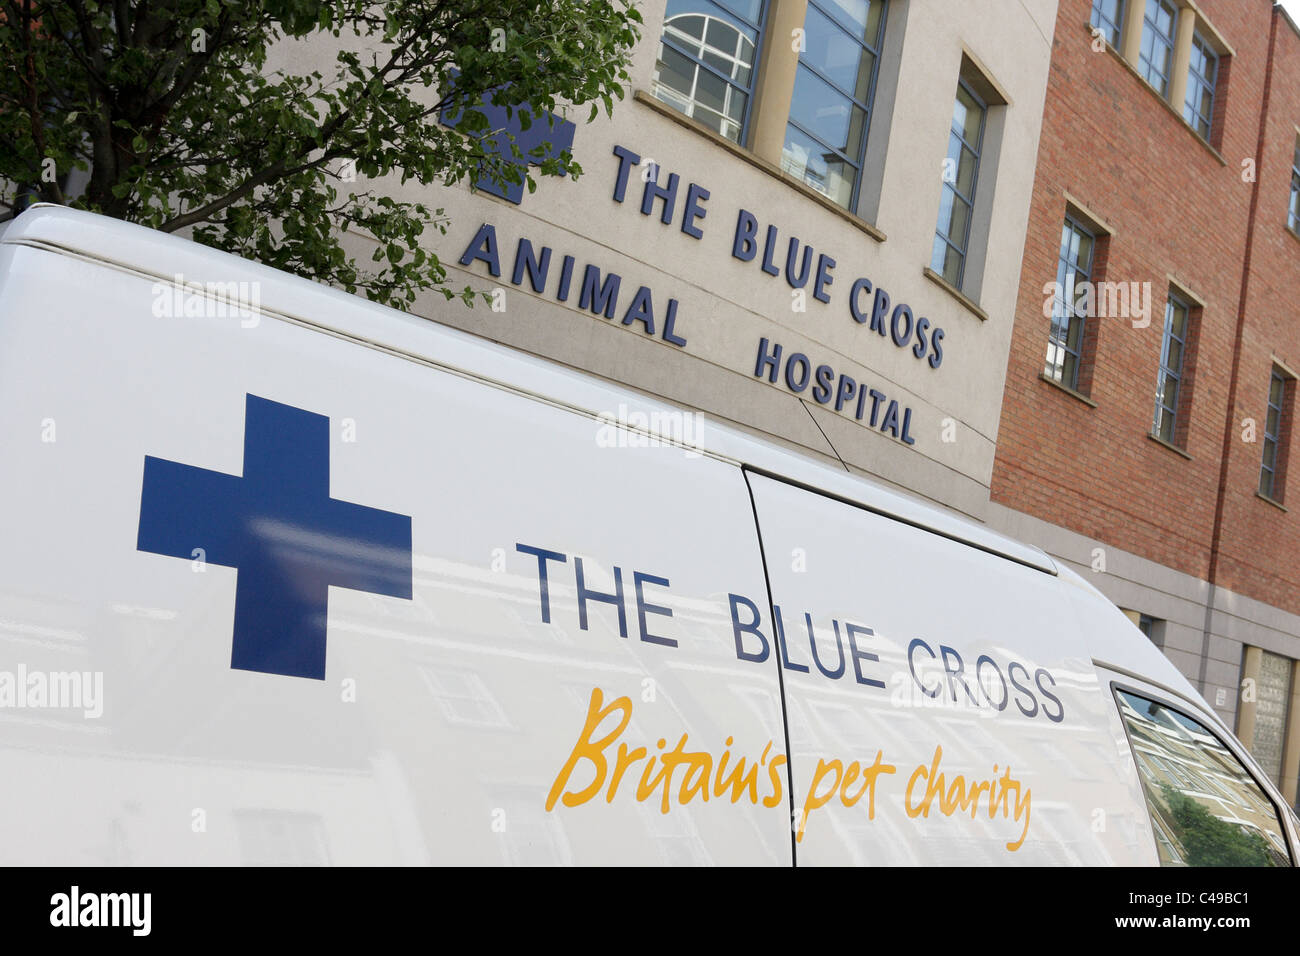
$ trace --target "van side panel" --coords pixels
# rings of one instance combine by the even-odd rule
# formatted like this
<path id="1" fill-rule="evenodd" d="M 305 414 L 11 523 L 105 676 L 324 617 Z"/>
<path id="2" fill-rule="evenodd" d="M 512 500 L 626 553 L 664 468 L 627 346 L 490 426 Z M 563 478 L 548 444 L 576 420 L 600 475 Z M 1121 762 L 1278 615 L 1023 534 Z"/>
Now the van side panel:
<path id="1" fill-rule="evenodd" d="M 765 611 L 766 588 L 748 492 L 739 467 L 672 446 L 649 447 L 626 429 L 284 320 L 213 315 L 210 301 L 63 255 L 10 246 L 2 252 L 7 279 L 0 297 L 0 440 L 11 453 L 0 477 L 6 508 L 0 594 L 0 862 L 29 864 L 444 863 L 789 864 L 791 852 L 783 725 L 776 664 L 737 657 L 732 595 Z M 76 672 L 87 683 L 68 707 L 35 700 L 28 681 Z M 739 787 L 725 786 L 727 770 L 746 760 Z"/>
<path id="2" fill-rule="evenodd" d="M 1132 826 L 1138 811 L 1104 708 L 1108 705 L 1071 605 L 1071 591 L 1052 575 L 764 476 L 750 474 L 778 622 L 794 775 L 798 863 L 891 865 L 984 864 L 1133 864 L 1150 860 Z"/>

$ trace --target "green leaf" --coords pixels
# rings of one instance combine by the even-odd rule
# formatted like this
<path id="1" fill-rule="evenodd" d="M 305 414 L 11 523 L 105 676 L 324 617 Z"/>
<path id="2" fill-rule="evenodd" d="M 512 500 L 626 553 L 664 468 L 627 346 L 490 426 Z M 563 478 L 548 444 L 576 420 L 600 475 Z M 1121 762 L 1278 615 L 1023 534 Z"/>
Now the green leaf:
<path id="1" fill-rule="evenodd" d="M 385 192 L 401 181 L 406 195 L 437 190 L 476 176 L 490 124 L 475 106 L 486 96 L 517 114 L 522 129 L 560 107 L 589 108 L 588 123 L 624 96 L 642 15 L 622 0 L 550 0 L 542 9 L 472 0 L 395 0 L 377 7 L 354 0 L 269 0 L 248 4 L 206 0 L 180 0 L 148 7 L 158 26 L 123 44 L 113 24 L 114 4 L 87 0 L 88 17 L 101 39 L 97 77 L 56 33 L 21 34 L 0 18 L 0 63 L 24 63 L 30 46 L 34 71 L 0 70 L 0 102 L 26 103 L 32 77 L 47 120 L 39 149 L 24 112 L 0 110 L 0 183 L 29 182 L 33 166 L 49 155 L 62 171 L 79 164 L 90 170 L 89 184 L 76 205 L 157 228 L 172 229 L 177 215 L 218 203 L 210 218 L 194 224 L 193 236 L 201 242 L 403 308 L 431 289 L 449 292 L 446 270 L 422 237 L 447 234 L 445 210 L 362 192 L 365 178 L 378 177 Z M 452 65 L 461 70 L 457 86 L 466 108 L 455 131 L 424 115 L 430 84 L 444 89 Z M 359 182 L 344 187 L 318 169 L 299 169 L 322 154 L 356 157 Z M 526 174 L 494 157 L 484 166 L 535 191 L 535 177 L 560 175 L 562 163 L 548 157 Z M 161 115 L 152 109 L 177 76 L 173 46 L 179 43 L 197 74 Z M 269 49 L 285 37 L 303 37 L 307 56 L 273 72 L 267 65 Z M 79 158 L 88 138 L 103 134 L 106 123 L 116 143 L 128 144 L 133 156 Z M 406 42 L 401 79 L 379 74 L 398 37 Z M 375 240 L 372 259 L 341 246 L 344 232 L 363 233 Z M 196 27 L 206 30 L 207 58 L 190 59 L 189 38 Z M 507 31 L 506 51 L 490 51 L 490 28 L 497 24 Z M 329 35 L 366 38 L 359 48 L 338 50 Z M 255 189 L 224 200 L 254 176 L 266 179 Z M 451 28 L 430 28 L 432 9 L 448 24 Z M 220 17 L 228 22 L 224 33 L 214 29 Z M 467 307 L 478 296 L 466 290 Z"/>

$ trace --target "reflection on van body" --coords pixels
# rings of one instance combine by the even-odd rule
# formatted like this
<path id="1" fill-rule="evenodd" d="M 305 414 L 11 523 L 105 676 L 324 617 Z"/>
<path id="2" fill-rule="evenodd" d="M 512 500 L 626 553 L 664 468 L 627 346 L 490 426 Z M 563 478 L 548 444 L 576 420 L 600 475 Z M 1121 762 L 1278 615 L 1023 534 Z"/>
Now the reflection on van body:
<path id="1" fill-rule="evenodd" d="M 1040 552 L 854 476 L 720 425 L 709 427 L 705 448 L 599 440 L 609 407 L 674 412 L 607 382 L 171 237 L 76 211 L 32 209 L 0 233 L 0 443 L 30 450 L 32 421 L 58 416 L 58 445 L 14 454 L 0 478 L 10 502 L 0 556 L 0 671 L 101 673 L 103 714 L 0 707 L 0 863 L 55 864 L 866 864 L 1144 864 L 1199 861 L 1193 825 L 1231 827 L 1234 856 L 1284 863 L 1288 846 L 1268 789 L 1255 790 L 1188 682 L 1090 585 Z M 331 585 L 324 608 L 324 679 L 231 667 L 240 569 L 137 548 L 146 458 L 241 477 L 249 395 L 328 419 L 328 496 L 410 519 L 410 598 Z M 262 319 L 253 326 L 150 313 L 156 275 L 260 282 Z M 345 553 L 349 546 L 267 518 L 258 560 L 270 567 L 312 548 Z M 1158 681 L 1196 721 L 1128 699 L 1121 722 L 1107 666 Z M 321 613 L 288 579 L 256 590 L 282 616 Z M 404 569 L 404 554 L 356 551 L 347 560 Z M 357 441 L 338 438 L 342 422 L 355 423 Z"/>

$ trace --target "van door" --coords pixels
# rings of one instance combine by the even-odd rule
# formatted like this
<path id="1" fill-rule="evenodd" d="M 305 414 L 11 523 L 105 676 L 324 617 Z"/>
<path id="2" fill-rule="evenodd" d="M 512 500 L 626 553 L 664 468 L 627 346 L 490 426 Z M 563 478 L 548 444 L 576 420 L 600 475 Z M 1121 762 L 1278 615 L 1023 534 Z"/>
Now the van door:
<path id="1" fill-rule="evenodd" d="M 172 286 L 51 252 L 5 248 L 13 263 L 0 312 L 0 441 L 17 450 L 0 474 L 0 491 L 10 503 L 0 561 L 0 670 L 25 676 L 82 673 L 103 692 L 82 705 L 0 710 L 5 787 L 0 789 L 0 860 L 8 864 L 382 863 L 790 864 L 792 858 L 777 667 L 736 657 L 732 607 L 764 606 L 765 585 L 748 491 L 739 467 L 620 426 L 615 406 L 606 421 L 269 314 L 249 323 L 191 302 L 163 317 L 150 304 Z M 530 388 L 564 373 L 538 361 Z M 450 333 L 428 326 L 429 354 Z"/>
<path id="2" fill-rule="evenodd" d="M 1135 848 L 1104 823 L 1108 809 L 1132 806 L 1132 795 L 1123 787 L 1119 756 L 1106 730 L 1106 700 L 1060 581 L 1053 575 L 848 503 L 749 471 L 773 602 L 774 632 L 768 637 L 781 662 L 794 776 L 796 862 L 803 864 L 1131 864 L 1140 860 Z"/>

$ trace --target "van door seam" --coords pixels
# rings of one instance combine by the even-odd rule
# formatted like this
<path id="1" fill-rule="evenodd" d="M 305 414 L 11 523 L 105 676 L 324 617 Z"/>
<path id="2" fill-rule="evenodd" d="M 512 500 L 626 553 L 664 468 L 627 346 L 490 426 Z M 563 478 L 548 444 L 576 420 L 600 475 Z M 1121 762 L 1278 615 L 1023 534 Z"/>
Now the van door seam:
<path id="1" fill-rule="evenodd" d="M 788 722 L 788 710 L 783 675 L 783 665 L 780 649 L 780 641 L 775 637 L 776 613 L 757 508 L 747 468 L 742 467 L 742 476 L 748 492 L 759 546 L 760 556 L 773 624 L 773 655 L 776 662 L 784 739 L 787 758 L 787 786 L 789 798 L 786 825 L 790 840 L 792 867 L 797 867 L 797 846 L 793 820 L 795 811 L 794 800 L 793 759 Z"/>

